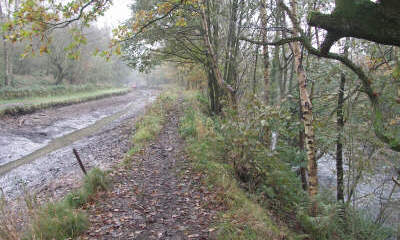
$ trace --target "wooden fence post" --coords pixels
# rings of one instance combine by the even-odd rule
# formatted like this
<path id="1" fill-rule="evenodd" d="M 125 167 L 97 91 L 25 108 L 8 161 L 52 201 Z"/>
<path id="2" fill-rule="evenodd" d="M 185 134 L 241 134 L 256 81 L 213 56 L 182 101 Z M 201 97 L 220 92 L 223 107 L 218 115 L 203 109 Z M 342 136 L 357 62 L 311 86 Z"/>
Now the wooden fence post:
<path id="1" fill-rule="evenodd" d="M 73 152 L 79 164 L 81 169 L 86 176 L 87 174 L 86 170 L 85 168 L 76 149 L 74 148 L 73 147 Z"/>

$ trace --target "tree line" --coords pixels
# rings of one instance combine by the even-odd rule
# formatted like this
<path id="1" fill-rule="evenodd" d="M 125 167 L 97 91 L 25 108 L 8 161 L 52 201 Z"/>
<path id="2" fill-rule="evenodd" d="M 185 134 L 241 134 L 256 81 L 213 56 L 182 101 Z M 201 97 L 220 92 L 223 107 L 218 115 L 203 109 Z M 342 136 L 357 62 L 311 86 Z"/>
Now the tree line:
<path id="1" fill-rule="evenodd" d="M 121 83 L 126 80 L 131 71 L 118 57 L 113 57 L 108 60 L 98 55 L 96 49 L 106 49 L 111 40 L 110 29 L 105 28 L 101 29 L 95 26 L 85 27 L 80 23 L 76 22 L 62 28 L 56 28 L 41 37 L 35 37 L 26 31 L 22 31 L 17 34 L 12 32 L 8 24 L 13 21 L 18 21 L 17 13 L 25 7 L 26 1 L 0 1 L 0 21 L 2 24 L 2 43 L 0 47 L 1 59 L 0 80 L 0 87 L 27 87 L 35 85 L 52 84 L 58 85 L 63 84 L 112 83 Z M 26 38 L 17 40 L 17 35 L 23 35 L 24 33 Z M 46 44 L 42 44 L 44 39 L 46 39 Z"/>

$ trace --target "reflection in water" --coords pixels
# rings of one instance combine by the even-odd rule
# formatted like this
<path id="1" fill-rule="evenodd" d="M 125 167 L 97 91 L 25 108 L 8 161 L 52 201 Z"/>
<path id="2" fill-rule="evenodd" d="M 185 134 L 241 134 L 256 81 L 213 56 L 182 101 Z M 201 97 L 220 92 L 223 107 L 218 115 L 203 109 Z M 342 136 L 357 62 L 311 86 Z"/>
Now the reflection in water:
<path id="1" fill-rule="evenodd" d="M 387 167 L 373 169 L 372 173 L 368 172 L 365 172 L 355 190 L 354 195 L 354 200 L 352 203 L 355 207 L 364 211 L 373 219 L 377 219 L 382 207 L 385 207 L 385 224 L 392 226 L 397 228 L 400 221 L 400 187 L 396 186 L 392 180 L 392 176 L 396 174 L 394 170 Z M 336 196 L 336 160 L 330 155 L 326 154 L 318 160 L 318 174 L 321 190 L 330 192 L 332 195 Z M 346 164 L 344 167 L 345 173 L 348 173 L 349 168 Z M 348 179 L 346 175 L 344 179 Z M 390 202 L 387 201 L 391 198 Z"/>

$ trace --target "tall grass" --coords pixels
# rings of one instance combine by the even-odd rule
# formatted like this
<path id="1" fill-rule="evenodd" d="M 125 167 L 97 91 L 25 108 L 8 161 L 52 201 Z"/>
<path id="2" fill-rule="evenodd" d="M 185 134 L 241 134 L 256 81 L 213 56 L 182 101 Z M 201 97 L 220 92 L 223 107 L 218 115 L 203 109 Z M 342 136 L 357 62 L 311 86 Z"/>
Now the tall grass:
<path id="1" fill-rule="evenodd" d="M 19 220 L 20 211 L 14 212 L 10 207 L 9 203 L 6 199 L 4 194 L 2 190 L 1 189 L 0 204 L 0 239 L 9 240 L 19 240 L 21 236 L 20 234 L 19 223 L 18 225 L 20 218 Z"/>
<path id="2" fill-rule="evenodd" d="M 88 227 L 89 222 L 85 214 L 79 208 L 88 202 L 92 200 L 97 192 L 109 189 L 109 182 L 105 173 L 99 169 L 94 168 L 84 178 L 82 187 L 76 191 L 69 194 L 62 200 L 55 202 L 50 202 L 43 205 L 39 204 L 34 196 L 26 195 L 25 198 L 26 208 L 24 211 L 27 216 L 25 220 L 27 221 L 26 230 L 22 229 L 18 218 L 10 207 L 10 203 L 7 202 L 4 197 L 1 200 L 0 210 L 1 214 L 0 219 L 0 239 L 7 240 L 15 240 L 19 239 L 36 240 L 70 239 L 74 239 L 81 235 Z"/>
<path id="3" fill-rule="evenodd" d="M 93 196 L 98 192 L 107 190 L 109 187 L 109 183 L 107 178 L 103 171 L 97 168 L 93 168 L 84 178 L 83 186 L 78 190 L 69 194 L 64 198 L 64 202 L 69 206 L 76 208 L 80 207 L 89 201 L 90 201 Z"/>
<path id="4" fill-rule="evenodd" d="M 58 202 L 56 203 L 49 203 L 41 207 L 32 214 L 32 220 L 33 222 L 27 235 L 24 239 L 38 239 L 42 240 L 65 239 L 69 239 L 78 237 L 82 233 L 87 229 L 88 225 L 88 221 L 86 216 L 80 211 L 72 208 L 64 202 Z"/>

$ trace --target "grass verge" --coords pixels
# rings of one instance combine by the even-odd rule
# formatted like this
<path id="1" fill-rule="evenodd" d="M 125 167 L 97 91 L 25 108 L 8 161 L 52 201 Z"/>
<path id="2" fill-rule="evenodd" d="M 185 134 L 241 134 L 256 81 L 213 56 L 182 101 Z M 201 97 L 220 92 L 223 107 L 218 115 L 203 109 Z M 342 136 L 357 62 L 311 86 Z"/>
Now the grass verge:
<path id="1" fill-rule="evenodd" d="M 12 212 L 8 208 L 8 204 L 4 197 L 1 198 L 0 212 L 3 214 L 0 217 L 0 239 L 9 240 L 15 240 L 19 239 L 34 240 L 75 239 L 87 229 L 88 225 L 88 220 L 85 214 L 79 208 L 86 203 L 92 200 L 97 192 L 107 190 L 109 185 L 106 174 L 99 169 L 94 168 L 84 178 L 82 187 L 76 191 L 69 194 L 62 200 L 55 202 L 50 202 L 43 205 L 38 204 L 34 197 L 26 196 L 25 202 L 26 202 L 28 217 L 28 226 L 26 230 L 19 229 L 15 216 L 7 215 Z"/>
<path id="2" fill-rule="evenodd" d="M 239 185 L 231 165 L 224 163 L 223 159 L 225 152 L 218 143 L 220 135 L 214 131 L 214 121 L 203 113 L 205 107 L 200 103 L 205 100 L 201 98 L 194 92 L 186 92 L 185 97 L 184 108 L 186 109 L 183 117 L 180 122 L 180 134 L 186 139 L 188 154 L 193 161 L 194 168 L 205 175 L 205 180 L 210 189 L 218 193 L 218 198 L 225 207 L 224 211 L 220 213 L 218 223 L 216 224 L 215 239 L 230 239 L 234 240 L 249 239 L 294 239 L 289 231 L 283 226 L 278 226 L 271 218 L 270 214 L 247 194 Z"/>
<path id="3" fill-rule="evenodd" d="M 174 91 L 170 91 L 166 90 L 168 91 L 163 92 L 149 108 L 147 108 L 145 113 L 136 123 L 136 127 L 135 132 L 132 138 L 133 147 L 130 149 L 123 162 L 123 165 L 129 165 L 132 159 L 133 155 L 143 150 L 150 141 L 155 139 L 155 138 L 162 128 L 163 124 L 165 123 L 167 114 L 172 108 L 176 102 L 178 97 L 177 93 Z"/>
<path id="4" fill-rule="evenodd" d="M 17 115 L 31 113 L 35 111 L 43 109 L 52 107 L 69 105 L 108 97 L 118 95 L 122 95 L 127 93 L 131 90 L 127 88 L 113 88 L 111 89 L 103 89 L 94 91 L 86 92 L 80 92 L 72 94 L 57 96 L 37 97 L 20 99 L 6 100 L 0 100 L 0 116 L 5 115 Z"/>
<path id="5" fill-rule="evenodd" d="M 0 100 L 8 100 L 29 98 L 38 97 L 44 97 L 62 95 L 68 95 L 80 92 L 92 92 L 98 90 L 105 89 L 109 89 L 113 87 L 110 85 L 99 85 L 91 84 L 69 85 L 62 84 L 58 85 L 52 85 L 48 82 L 41 85 L 33 85 L 32 83 L 27 86 L 17 87 L 6 87 L 0 88 Z"/>

